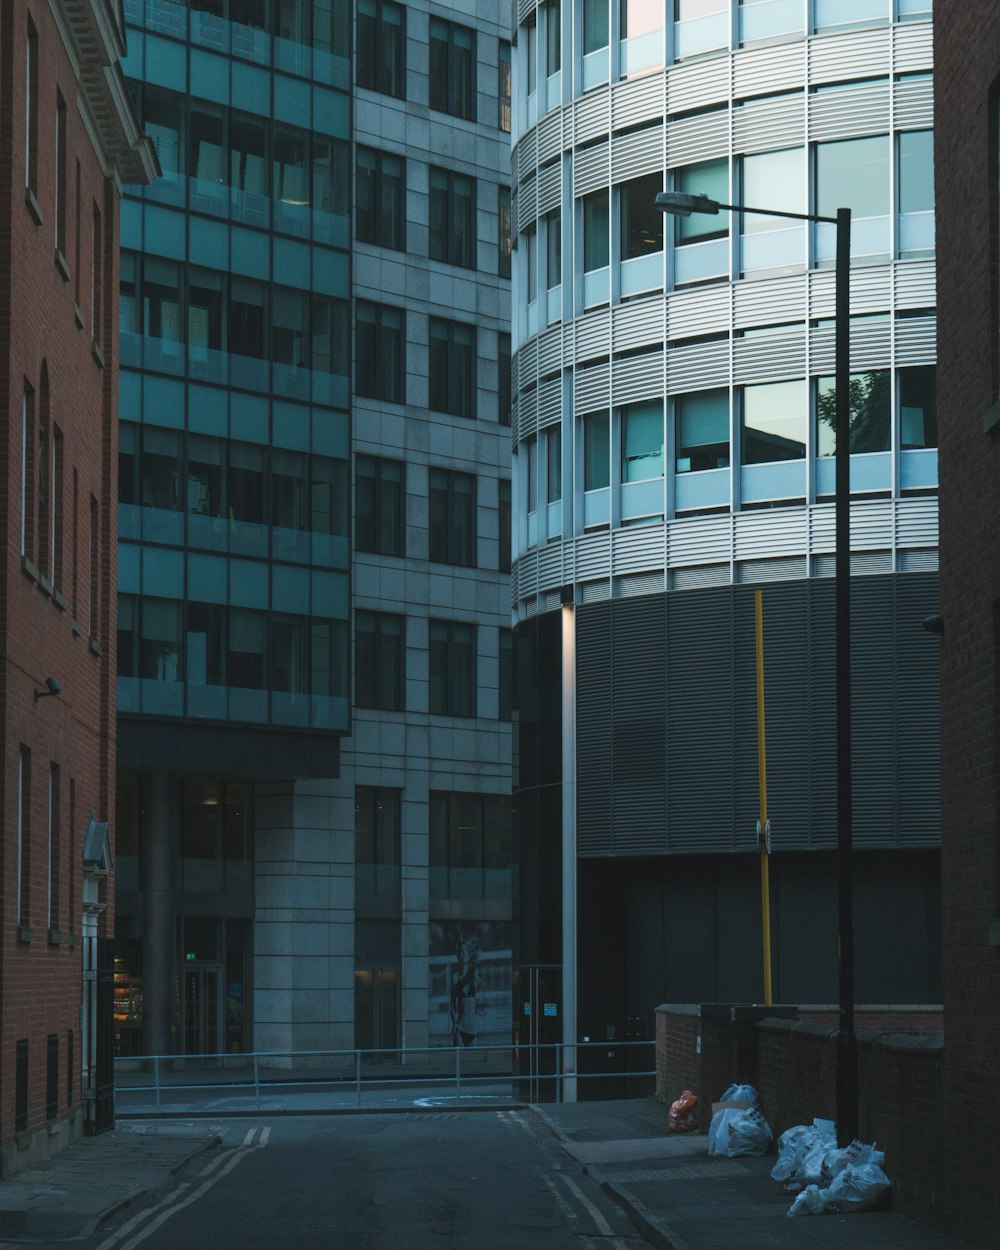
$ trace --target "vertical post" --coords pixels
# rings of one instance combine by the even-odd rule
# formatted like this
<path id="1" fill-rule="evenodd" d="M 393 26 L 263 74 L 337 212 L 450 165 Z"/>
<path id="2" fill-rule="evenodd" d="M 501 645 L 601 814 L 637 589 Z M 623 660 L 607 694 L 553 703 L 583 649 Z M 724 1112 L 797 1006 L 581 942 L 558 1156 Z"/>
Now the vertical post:
<path id="1" fill-rule="evenodd" d="M 160 1061 L 159 1056 L 154 1056 L 154 1075 L 155 1097 L 155 1104 L 158 1111 L 161 1109 L 161 1094 L 160 1071 Z"/>
<path id="2" fill-rule="evenodd" d="M 256 1051 L 253 1056 L 254 1078 L 255 1091 L 256 1109 L 260 1111 L 260 1084 L 259 1061 L 259 1056 Z"/>
<path id="3" fill-rule="evenodd" d="M 851 699 L 850 482 L 850 305 L 849 300 L 851 209 L 837 209 L 835 291 L 836 472 L 835 499 L 836 752 L 839 975 L 839 1026 L 837 1038 L 836 1087 L 837 1134 L 840 1145 L 847 1145 L 858 1133 L 857 1055 L 854 1013 L 852 750 Z"/>
<path id="4" fill-rule="evenodd" d="M 456 1045 L 455 1052 L 455 1071 L 456 1097 L 457 1101 L 461 1102 L 461 1048 Z"/>
<path id="5" fill-rule="evenodd" d="M 760 813 L 758 835 L 760 863 L 764 1006 L 772 1006 L 772 973 L 769 868 L 770 849 L 768 831 L 764 670 L 762 592 L 758 588 L 755 592 L 755 634 L 759 805 Z"/>
<path id="6" fill-rule="evenodd" d="M 355 1080 L 356 1086 L 356 1105 L 360 1109 L 362 1100 L 361 1090 L 362 1072 L 362 1057 L 360 1049 L 355 1051 L 356 1062 Z"/>
<path id="7" fill-rule="evenodd" d="M 564 602 L 562 609 L 562 956 L 562 1063 L 561 1102 L 577 1102 L 577 996 L 577 866 L 576 843 L 576 792 L 575 609 L 572 602 Z M 544 1008 L 543 1004 L 536 1004 L 536 1009 Z"/>

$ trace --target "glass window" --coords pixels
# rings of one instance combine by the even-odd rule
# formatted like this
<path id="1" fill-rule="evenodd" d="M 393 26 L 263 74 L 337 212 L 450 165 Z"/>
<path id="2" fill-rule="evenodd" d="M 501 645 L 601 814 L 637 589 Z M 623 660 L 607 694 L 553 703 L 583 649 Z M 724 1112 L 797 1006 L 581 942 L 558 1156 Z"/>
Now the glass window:
<path id="1" fill-rule="evenodd" d="M 186 658 L 186 679 L 189 685 L 204 685 L 221 686 L 226 684 L 224 663 L 225 657 L 224 640 L 226 636 L 225 623 L 226 609 L 218 605 L 191 602 L 187 606 Z"/>
<path id="2" fill-rule="evenodd" d="M 535 512 L 538 505 L 538 443 L 536 438 L 532 438 L 525 441 L 523 446 L 526 486 L 527 508 L 529 513 Z"/>
<path id="3" fill-rule="evenodd" d="M 726 11 L 730 0 L 675 0 L 675 21 L 685 21 Z"/>
<path id="4" fill-rule="evenodd" d="M 742 160 L 743 202 L 749 206 L 800 213 L 806 211 L 805 156 L 804 148 L 792 148 L 746 156 Z M 742 228 L 745 233 L 758 233 L 789 229 L 797 224 L 782 218 L 747 213 L 743 215 Z"/>
<path id="5" fill-rule="evenodd" d="M 401 798 L 400 791 L 359 785 L 355 792 L 355 896 L 361 898 L 398 898 L 400 891 Z"/>
<path id="6" fill-rule="evenodd" d="M 897 375 L 900 415 L 900 445 L 903 450 L 938 447 L 936 408 L 936 369 L 933 364 L 899 369 Z"/>
<path id="7" fill-rule="evenodd" d="M 655 196 L 663 189 L 661 173 L 656 173 L 626 182 L 620 188 L 621 259 L 625 260 L 662 251 L 663 247 L 663 212 L 655 205 Z"/>
<path id="8" fill-rule="evenodd" d="M 264 638 L 265 634 L 265 613 L 245 608 L 230 608 L 229 613 L 226 668 L 227 674 L 227 683 L 230 687 L 261 690 L 265 688 Z"/>
<path id="9" fill-rule="evenodd" d="M 178 602 L 144 596 L 141 603 L 141 617 L 142 625 L 139 649 L 139 676 L 148 680 L 172 683 L 180 681 L 181 631 L 182 627 L 181 612 L 182 605 Z"/>
<path id="10" fill-rule="evenodd" d="M 243 522 L 260 524 L 265 521 L 264 498 L 264 449 L 258 445 L 230 441 L 228 445 L 228 520 L 234 525 Z"/>
<path id="11" fill-rule="evenodd" d="M 475 328 L 468 324 L 431 317 L 430 321 L 429 398 L 430 407 L 434 410 L 471 418 L 475 417 L 476 347 Z"/>
<path id="12" fill-rule="evenodd" d="M 265 288 L 262 282 L 233 275 L 230 281 L 229 350 L 234 354 L 259 359 L 266 359 L 266 339 Z"/>
<path id="13" fill-rule="evenodd" d="M 204 359 L 207 350 L 220 351 L 225 349 L 223 329 L 225 302 L 224 275 L 217 271 L 192 267 L 189 271 L 188 304 L 188 338 L 189 360 Z"/>
<path id="14" fill-rule="evenodd" d="M 664 469 L 664 430 L 662 401 L 656 400 L 627 406 L 621 409 L 621 480 L 625 483 L 662 477 Z"/>
<path id="15" fill-rule="evenodd" d="M 609 263 L 609 192 L 605 189 L 591 193 L 582 199 L 583 223 L 583 257 L 584 271 L 588 272 L 606 267 Z"/>
<path id="16" fill-rule="evenodd" d="M 475 268 L 475 179 L 439 168 L 432 167 L 430 173 L 429 256 L 434 259 L 469 268 Z"/>
<path id="17" fill-rule="evenodd" d="M 797 380 L 744 387 L 742 396 L 743 464 L 751 464 L 800 459 L 805 456 L 805 444 L 807 403 L 805 381 Z"/>
<path id="18" fill-rule="evenodd" d="M 546 262 L 546 284 L 548 290 L 560 286 L 562 281 L 562 247 L 561 210 L 557 209 L 545 214 Z"/>
<path id="19" fill-rule="evenodd" d="M 176 182 L 184 167 L 183 147 L 184 135 L 184 97 L 178 93 L 148 84 L 142 84 L 142 117 L 143 129 L 152 141 L 158 157 L 163 175 L 169 182 Z"/>
<path id="20" fill-rule="evenodd" d="M 583 14 L 584 53 L 587 54 L 608 46 L 609 41 L 609 5 L 608 0 L 584 0 Z"/>
<path id="21" fill-rule="evenodd" d="M 355 546 L 357 550 L 391 556 L 403 555 L 404 548 L 405 465 L 399 461 L 360 455 L 356 459 L 356 496 Z"/>
<path id="22" fill-rule="evenodd" d="M 549 503 L 556 502 L 562 499 L 562 430 L 559 426 L 549 429 L 547 436 L 546 468 L 547 486 L 546 496 Z"/>
<path id="23" fill-rule="evenodd" d="M 355 308 L 356 324 L 354 394 L 397 403 L 405 402 L 404 314 L 402 310 L 359 300 Z"/>
<path id="24" fill-rule="evenodd" d="M 429 481 L 429 560 L 436 562 L 472 567 L 476 565 L 476 478 L 471 475 L 432 468 Z"/>
<path id="25" fill-rule="evenodd" d="M 475 120 L 476 35 L 474 30 L 433 16 L 430 22 L 430 108 L 469 120 Z"/>
<path id="26" fill-rule="evenodd" d="M 271 522 L 274 527 L 302 532 L 307 529 L 306 496 L 307 466 L 304 453 L 275 448 L 271 452 Z"/>
<path id="27" fill-rule="evenodd" d="M 820 215 L 834 217 L 838 207 L 851 207 L 854 220 L 887 215 L 889 211 L 889 144 L 887 135 L 816 144 L 816 212 Z"/>
<path id="28" fill-rule="evenodd" d="M 689 194 L 703 194 L 719 202 L 729 202 L 729 173 L 728 160 L 723 158 L 679 168 L 674 171 L 674 189 Z M 687 217 L 675 217 L 675 239 L 678 244 L 725 236 L 729 227 L 729 214 L 724 212 L 717 215 L 694 213 Z"/>
<path id="29" fill-rule="evenodd" d="M 537 36 L 537 24 L 536 13 L 532 12 L 523 25 L 523 34 L 524 56 L 526 68 L 526 81 L 527 93 L 529 97 L 535 93 L 537 88 L 537 55 L 538 51 Z"/>
<path id="30" fill-rule="evenodd" d="M 277 693 L 309 694 L 308 619 L 304 617 L 274 614 L 270 622 L 270 643 L 269 688 Z"/>
<path id="31" fill-rule="evenodd" d="M 191 434 L 188 443 L 188 466 L 187 511 L 191 514 L 210 517 L 221 517 L 223 513 L 223 445 L 220 440 Z"/>
<path id="32" fill-rule="evenodd" d="M 535 226 L 531 225 L 524 230 L 521 236 L 521 240 L 524 251 L 527 300 L 529 304 L 534 303 L 538 294 L 538 264 L 537 231 Z"/>
<path id="33" fill-rule="evenodd" d="M 404 162 L 400 157 L 359 146 L 357 150 L 356 172 L 356 237 L 360 241 L 398 250 L 404 248 Z"/>
<path id="34" fill-rule="evenodd" d="M 498 715 L 500 720 L 507 721 L 512 720 L 513 702 L 513 631 L 502 627 L 499 631 L 499 708 Z"/>
<path id="35" fill-rule="evenodd" d="M 620 38 L 630 38 L 650 33 L 662 29 L 665 16 L 665 6 L 662 0 L 620 0 Z"/>
<path id="36" fill-rule="evenodd" d="M 265 124 L 263 120 L 246 115 L 233 113 L 230 120 L 230 185 L 237 191 L 260 197 L 268 197 L 268 170 L 266 152 Z M 259 224 L 267 225 L 266 219 Z"/>
<path id="37" fill-rule="evenodd" d="M 498 340 L 498 424 L 510 427 L 511 421 L 511 337 L 509 333 L 499 332 Z"/>
<path id="38" fill-rule="evenodd" d="M 311 624 L 311 692 L 315 695 L 337 698 L 347 698 L 349 683 L 349 656 L 347 622 L 338 620 L 318 622 L 314 618 Z"/>
<path id="39" fill-rule="evenodd" d="M 545 17 L 546 43 L 546 72 L 549 77 L 561 70 L 561 0 L 548 0 L 544 7 Z"/>
<path id="40" fill-rule="evenodd" d="M 143 332 L 146 336 L 174 343 L 182 342 L 181 312 L 180 267 L 176 262 L 148 256 L 143 261 Z"/>
<path id="41" fill-rule="evenodd" d="M 677 444 L 675 472 L 681 473 L 729 467 L 730 460 L 729 394 L 727 390 L 719 389 L 678 396 L 675 402 L 676 436 Z"/>
<path id="42" fill-rule="evenodd" d="M 499 547 L 498 566 L 500 571 L 509 572 L 511 567 L 512 544 L 511 513 L 511 482 L 506 479 L 498 479 L 498 543 Z"/>
<path id="43" fill-rule="evenodd" d="M 190 155 L 189 174 L 197 183 L 205 184 L 197 189 L 209 193 L 213 186 L 225 185 L 227 181 L 225 125 L 225 114 L 221 108 L 202 101 L 191 107 L 189 122 L 189 151 Z"/>
<path id="44" fill-rule="evenodd" d="M 840 27 L 863 26 L 878 22 L 887 22 L 890 18 L 891 0 L 815 0 L 815 27 L 817 31 Z"/>
<path id="45" fill-rule="evenodd" d="M 142 452 L 140 467 L 140 502 L 146 506 L 159 509 L 178 510 L 182 507 L 181 500 L 180 436 L 178 432 L 154 426 L 141 426 Z"/>
<path id="46" fill-rule="evenodd" d="M 500 40 L 498 56 L 498 127 L 501 132 L 511 133 L 511 44 L 505 40 Z"/>
<path id="47" fill-rule="evenodd" d="M 511 254 L 512 246 L 511 223 L 511 188 L 506 185 L 498 185 L 498 213 L 499 217 L 498 230 L 498 275 L 508 279 L 511 275 Z"/>
<path id="48" fill-rule="evenodd" d="M 584 489 L 587 491 L 606 488 L 610 485 L 610 432 L 609 413 L 593 413 L 584 418 Z"/>
<path id="49" fill-rule="evenodd" d="M 347 301 L 313 294 L 310 303 L 310 351 L 309 362 L 313 370 L 345 376 L 349 373 L 349 318 Z"/>
<path id="50" fill-rule="evenodd" d="M 391 710 L 403 710 L 405 648 L 405 618 L 391 614 L 357 611 L 355 618 L 355 700 L 358 706 Z"/>
<path id="51" fill-rule="evenodd" d="M 898 149 L 899 211 L 903 213 L 934 211 L 933 131 L 929 130 L 900 132 L 897 136 Z"/>
<path id="52" fill-rule="evenodd" d="M 273 360 L 279 363 L 300 367 L 308 367 L 309 363 L 307 343 L 308 294 L 302 291 L 279 287 L 272 287 L 272 340 Z"/>
<path id="53" fill-rule="evenodd" d="M 405 98 L 405 34 L 404 7 L 393 0 L 357 0 L 357 40 L 356 79 L 359 86 L 398 98 Z"/>
<path id="54" fill-rule="evenodd" d="M 476 649 L 474 625 L 452 621 L 431 620 L 429 634 L 429 709 L 432 714 L 472 717 L 476 715 Z"/>
<path id="55" fill-rule="evenodd" d="M 888 370 L 878 370 L 851 375 L 849 387 L 850 401 L 850 452 L 855 453 L 888 451 L 890 446 L 891 416 L 890 376 Z M 831 456 L 836 453 L 836 385 L 833 376 L 816 379 L 817 444 L 816 455 Z"/>

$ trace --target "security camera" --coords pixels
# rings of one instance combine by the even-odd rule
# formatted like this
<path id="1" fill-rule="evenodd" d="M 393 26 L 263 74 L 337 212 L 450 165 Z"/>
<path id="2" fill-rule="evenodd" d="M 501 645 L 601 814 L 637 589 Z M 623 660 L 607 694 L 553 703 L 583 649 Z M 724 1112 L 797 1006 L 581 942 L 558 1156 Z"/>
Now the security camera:
<path id="1" fill-rule="evenodd" d="M 54 677 L 51 676 L 46 678 L 46 685 L 50 694 L 54 696 L 59 694 L 61 689 L 59 681 Z"/>

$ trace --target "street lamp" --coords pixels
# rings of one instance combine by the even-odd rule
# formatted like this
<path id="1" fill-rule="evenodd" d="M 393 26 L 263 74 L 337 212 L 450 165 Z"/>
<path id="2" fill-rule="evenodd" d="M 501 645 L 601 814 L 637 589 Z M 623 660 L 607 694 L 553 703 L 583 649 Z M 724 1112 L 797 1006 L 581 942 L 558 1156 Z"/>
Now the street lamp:
<path id="1" fill-rule="evenodd" d="M 837 1042 L 836 1118 L 839 1143 L 846 1146 L 858 1133 L 857 1058 L 854 1012 L 852 773 L 851 754 L 850 515 L 849 290 L 851 209 L 838 207 L 835 217 L 755 208 L 718 202 L 705 195 L 667 191 L 656 194 L 655 203 L 665 213 L 685 217 L 695 213 L 715 214 L 726 210 L 834 225 L 836 229 L 835 290 L 835 612 L 836 762 L 839 966 L 839 1026 Z"/>

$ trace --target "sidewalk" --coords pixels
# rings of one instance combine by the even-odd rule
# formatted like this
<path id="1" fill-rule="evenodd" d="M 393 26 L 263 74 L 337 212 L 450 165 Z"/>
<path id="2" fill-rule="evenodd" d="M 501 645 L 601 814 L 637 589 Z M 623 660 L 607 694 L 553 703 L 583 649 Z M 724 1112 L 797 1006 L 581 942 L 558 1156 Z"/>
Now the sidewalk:
<path id="1" fill-rule="evenodd" d="M 212 1128 L 191 1122 L 172 1121 L 153 1124 L 119 1123 L 115 1129 L 94 1138 L 85 1138 L 44 1163 L 8 1180 L 0 1180 L 0 1245 L 48 1241 L 53 1242 L 90 1236 L 102 1221 L 140 1195 L 155 1190 L 190 1159 L 214 1146 L 220 1140 Z"/>
<path id="2" fill-rule="evenodd" d="M 963 1241 L 889 1210 L 787 1218 L 793 1198 L 768 1176 L 775 1157 L 722 1159 L 708 1157 L 706 1136 L 666 1134 L 667 1109 L 649 1099 L 533 1106 L 532 1111 L 545 1121 L 570 1155 L 625 1209 L 645 1240 L 659 1250 L 759 1250 L 765 1247 L 785 1247 L 789 1250 L 882 1250 L 970 1250 L 982 1244 Z"/>

